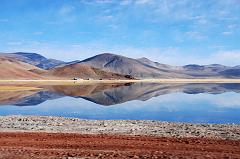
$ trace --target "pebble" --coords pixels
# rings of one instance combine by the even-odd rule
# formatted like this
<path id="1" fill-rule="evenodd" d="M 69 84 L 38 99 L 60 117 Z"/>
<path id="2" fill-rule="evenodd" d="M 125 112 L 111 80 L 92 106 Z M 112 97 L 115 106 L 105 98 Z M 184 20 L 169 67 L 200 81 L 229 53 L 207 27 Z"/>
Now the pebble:
<path id="1" fill-rule="evenodd" d="M 39 116 L 0 116 L 0 131 L 26 131 L 51 132 L 73 133 L 90 134 L 114 134 L 151 135 L 156 136 L 167 137 L 176 136 L 180 138 L 183 137 L 200 137 L 214 138 L 225 139 L 240 140 L 240 125 L 234 124 L 197 124 L 181 123 L 165 122 L 155 121 L 133 120 L 83 120 L 76 118 L 53 117 Z"/>

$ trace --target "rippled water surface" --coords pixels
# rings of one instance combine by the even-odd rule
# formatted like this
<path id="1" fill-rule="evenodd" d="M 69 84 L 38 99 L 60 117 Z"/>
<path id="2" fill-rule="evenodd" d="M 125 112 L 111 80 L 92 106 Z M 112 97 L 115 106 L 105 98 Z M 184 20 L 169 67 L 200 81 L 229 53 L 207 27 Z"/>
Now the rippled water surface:
<path id="1" fill-rule="evenodd" d="M 75 117 L 85 119 L 122 119 L 126 120 L 130 119 L 143 120 L 150 120 L 169 121 L 180 122 L 203 123 L 235 123 L 240 124 L 240 84 L 176 84 L 136 83 L 128 83 L 124 84 L 107 84 L 85 85 L 57 86 L 37 86 L 43 88 L 42 90 L 32 91 L 12 91 L 0 90 L 0 115 L 35 115 L 54 116 Z"/>

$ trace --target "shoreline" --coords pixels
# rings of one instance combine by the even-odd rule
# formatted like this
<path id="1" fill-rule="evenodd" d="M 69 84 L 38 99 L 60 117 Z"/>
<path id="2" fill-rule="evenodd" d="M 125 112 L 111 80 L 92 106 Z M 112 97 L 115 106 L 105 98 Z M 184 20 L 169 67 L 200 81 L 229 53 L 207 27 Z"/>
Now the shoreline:
<path id="1" fill-rule="evenodd" d="M 74 118 L 53 117 L 39 116 L 0 116 L 0 158 L 111 158 L 199 158 L 240 158 L 240 125 L 230 124 L 201 124 L 179 123 L 162 122 L 158 121 L 136 120 L 85 120 Z"/>
<path id="2" fill-rule="evenodd" d="M 27 86 L 29 87 L 25 86 L 0 86 L 0 94 L 1 92 L 10 91 L 14 91 L 12 92 L 19 91 L 39 91 L 43 89 L 41 88 L 33 87 Z"/>
<path id="3" fill-rule="evenodd" d="M 191 137 L 210 138 L 226 140 L 240 140 L 240 124 L 198 124 L 175 122 L 171 122 L 148 120 L 87 120 L 75 118 L 58 117 L 48 116 L 20 116 L 0 116 L 0 132 L 36 132 L 59 133 L 68 133 L 91 134 L 126 135 L 143 135 L 161 137 L 174 137 L 178 138 Z"/>
<path id="4" fill-rule="evenodd" d="M 164 83 L 240 83 L 240 79 L 148 79 L 130 80 L 73 80 L 55 79 L 37 80 L 14 80 L 10 79 L 8 80 L 0 80 L 0 84 L 34 84 L 53 85 L 60 84 L 64 85 L 83 84 L 99 84 L 103 83 L 105 84 L 110 83 L 108 84 L 115 83 L 161 83 L 159 84 Z"/>

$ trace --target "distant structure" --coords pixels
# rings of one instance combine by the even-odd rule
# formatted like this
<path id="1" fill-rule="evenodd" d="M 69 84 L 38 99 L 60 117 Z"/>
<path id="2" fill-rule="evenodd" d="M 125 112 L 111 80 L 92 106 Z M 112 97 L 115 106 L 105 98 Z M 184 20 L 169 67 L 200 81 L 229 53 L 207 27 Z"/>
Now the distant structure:
<path id="1" fill-rule="evenodd" d="M 73 78 L 72 80 L 76 81 L 77 80 L 83 80 L 80 78 L 75 78 L 77 77 Z"/>
<path id="2" fill-rule="evenodd" d="M 129 75 L 125 75 L 125 78 L 131 79 L 135 79 L 133 76 Z"/>

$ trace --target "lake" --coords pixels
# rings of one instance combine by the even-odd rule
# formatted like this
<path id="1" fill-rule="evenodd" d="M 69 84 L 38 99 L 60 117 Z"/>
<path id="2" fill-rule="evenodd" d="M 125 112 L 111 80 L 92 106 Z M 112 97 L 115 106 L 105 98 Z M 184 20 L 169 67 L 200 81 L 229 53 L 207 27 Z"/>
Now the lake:
<path id="1" fill-rule="evenodd" d="M 0 91 L 0 115 L 30 115 L 53 116 L 74 117 L 84 119 L 108 120 L 112 119 L 117 120 L 152 120 L 178 122 L 203 123 L 219 123 L 217 124 L 233 123 L 240 124 L 240 84 L 168 84 L 146 83 L 127 83 L 123 84 L 111 84 L 73 85 L 37 86 L 43 88 L 42 90 L 28 91 Z"/>

